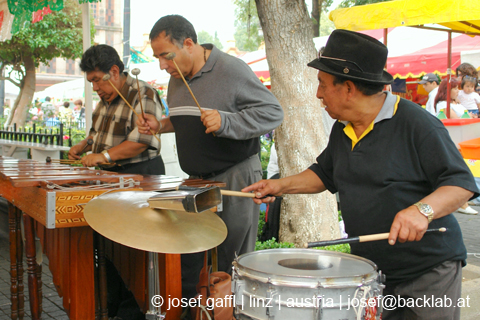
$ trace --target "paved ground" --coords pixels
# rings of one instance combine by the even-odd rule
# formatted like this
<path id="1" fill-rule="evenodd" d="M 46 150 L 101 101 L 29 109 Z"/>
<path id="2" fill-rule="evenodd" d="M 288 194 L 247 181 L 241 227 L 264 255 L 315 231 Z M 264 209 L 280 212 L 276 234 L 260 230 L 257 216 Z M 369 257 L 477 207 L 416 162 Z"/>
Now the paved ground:
<path id="1" fill-rule="evenodd" d="M 467 261 L 468 265 L 463 269 L 464 283 L 463 283 L 462 296 L 469 302 L 470 308 L 462 308 L 462 320 L 475 320 L 480 319 L 480 214 L 474 216 L 455 213 L 462 229 L 465 244 L 469 255 Z M 0 320 L 5 320 L 10 319 L 10 311 L 11 307 L 10 298 L 10 266 L 9 249 L 8 226 L 8 217 L 5 204 L 0 198 Z M 44 255 L 42 280 L 43 284 L 43 308 L 42 319 L 56 319 L 60 320 L 69 319 L 62 306 L 62 300 L 57 294 L 54 286 L 52 282 L 52 277 L 48 269 L 48 261 Z M 26 295 L 25 300 L 25 319 L 31 319 L 28 298 Z M 25 272 L 24 282 L 25 286 L 25 294 L 28 296 L 26 271 Z M 480 207 L 473 207 L 478 211 L 480 211 Z M 26 263 L 23 267 L 26 269 Z"/>

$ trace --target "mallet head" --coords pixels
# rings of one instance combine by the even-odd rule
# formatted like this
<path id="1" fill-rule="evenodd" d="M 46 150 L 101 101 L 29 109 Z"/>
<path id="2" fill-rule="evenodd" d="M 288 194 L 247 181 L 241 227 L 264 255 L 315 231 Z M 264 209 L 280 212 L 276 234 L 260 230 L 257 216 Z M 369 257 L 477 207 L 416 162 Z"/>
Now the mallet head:
<path id="1" fill-rule="evenodd" d="M 164 57 L 168 60 L 172 60 L 176 57 L 176 53 L 175 52 L 171 52 L 169 53 Z"/>
<path id="2" fill-rule="evenodd" d="M 140 74 L 141 72 L 142 71 L 138 68 L 135 68 L 131 70 L 132 75 L 136 76 Z"/>
<path id="3" fill-rule="evenodd" d="M 103 81 L 107 81 L 110 80 L 111 77 L 110 74 L 105 74 L 102 78 Z"/>

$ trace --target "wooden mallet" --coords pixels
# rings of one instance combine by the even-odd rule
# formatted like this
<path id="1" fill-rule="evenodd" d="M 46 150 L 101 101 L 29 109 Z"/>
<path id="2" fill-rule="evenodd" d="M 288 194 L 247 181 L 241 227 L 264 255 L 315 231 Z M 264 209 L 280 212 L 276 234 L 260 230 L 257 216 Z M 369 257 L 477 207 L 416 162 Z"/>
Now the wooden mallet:
<path id="1" fill-rule="evenodd" d="M 177 70 L 188 90 L 195 102 L 197 106 L 200 111 L 201 114 L 203 111 L 198 102 L 190 87 L 186 81 L 180 69 L 176 63 L 174 59 L 176 57 L 176 53 L 172 52 L 170 52 L 164 57 L 168 60 L 174 61 L 173 62 Z M 211 135 L 216 136 L 214 132 L 211 133 L 213 134 Z"/>
<path id="2" fill-rule="evenodd" d="M 341 239 L 322 241 L 305 243 L 304 246 L 305 248 L 320 247 L 333 245 L 350 243 L 367 242 L 371 241 L 384 240 L 388 239 L 389 233 L 381 233 L 377 234 L 374 234 L 355 237 Z M 427 229 L 425 233 L 434 232 L 446 232 L 447 228 L 444 227 L 436 229 Z"/>
<path id="3" fill-rule="evenodd" d="M 130 104 L 123 96 L 115 86 L 110 80 L 110 74 L 105 74 L 102 79 L 104 81 L 108 81 L 109 83 L 123 100 L 127 105 L 133 112 L 136 116 L 140 118 L 140 117 L 133 107 Z M 157 137 L 153 130 L 149 129 L 150 133 L 161 143 L 161 141 L 159 137 Z"/>
<path id="4" fill-rule="evenodd" d="M 131 70 L 132 75 L 135 75 L 136 79 L 138 94 L 139 99 L 140 103 L 141 113 L 142 111 L 142 116 L 146 115 L 145 114 L 143 108 L 142 100 L 141 98 L 140 91 L 140 87 L 138 77 L 139 73 L 140 75 L 141 70 L 137 68 L 135 68 Z"/>
<path id="5" fill-rule="evenodd" d="M 174 59 L 176 57 L 176 53 L 172 52 L 170 52 L 164 57 L 168 60 L 174 61 L 173 62 L 176 68 L 184 83 L 189 91 L 197 106 L 200 111 L 201 114 L 203 110 L 201 108 L 197 100 L 185 79 L 180 69 L 176 63 Z"/>

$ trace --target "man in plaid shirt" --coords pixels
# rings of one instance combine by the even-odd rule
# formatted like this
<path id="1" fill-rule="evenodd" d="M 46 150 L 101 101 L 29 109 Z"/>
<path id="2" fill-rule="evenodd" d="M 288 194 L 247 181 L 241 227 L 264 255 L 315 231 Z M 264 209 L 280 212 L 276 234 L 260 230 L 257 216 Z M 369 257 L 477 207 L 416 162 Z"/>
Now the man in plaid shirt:
<path id="1" fill-rule="evenodd" d="M 124 66 L 116 50 L 108 45 L 97 45 L 91 47 L 83 54 L 80 67 L 87 75 L 87 80 L 92 83 L 93 88 L 101 99 L 93 114 L 92 126 L 87 138 L 71 148 L 68 154 L 70 159 L 81 159 L 83 166 L 98 166 L 106 170 L 125 173 L 148 174 L 164 174 L 165 172 L 163 160 L 159 154 L 160 150 L 160 143 L 153 135 L 140 134 L 136 126 L 136 116 L 116 90 L 135 108 L 137 115 L 141 113 L 139 97 L 141 98 L 144 112 L 161 119 L 162 109 L 161 100 L 156 90 L 142 80 L 138 89 L 136 81 L 127 72 L 123 72 Z M 81 154 L 85 151 L 92 151 L 92 153 L 81 158 Z M 103 81 L 105 74 L 110 74 L 110 81 Z M 87 146 L 88 139 L 93 139 L 93 145 Z M 101 165 L 105 163 L 115 163 L 115 165 Z"/>

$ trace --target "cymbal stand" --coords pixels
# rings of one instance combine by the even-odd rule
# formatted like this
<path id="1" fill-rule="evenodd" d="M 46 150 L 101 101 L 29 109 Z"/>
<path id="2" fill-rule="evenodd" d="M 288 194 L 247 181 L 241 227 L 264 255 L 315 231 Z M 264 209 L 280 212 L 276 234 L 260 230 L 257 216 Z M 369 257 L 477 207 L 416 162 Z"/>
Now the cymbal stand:
<path id="1" fill-rule="evenodd" d="M 161 320 L 165 319 L 166 313 L 161 313 L 161 308 L 159 302 L 154 305 L 152 299 L 156 296 L 160 296 L 160 281 L 158 272 L 158 254 L 154 252 L 148 252 L 148 275 L 149 309 L 146 313 L 145 318 L 147 320 Z M 156 301 L 160 301 L 158 298 Z"/>

